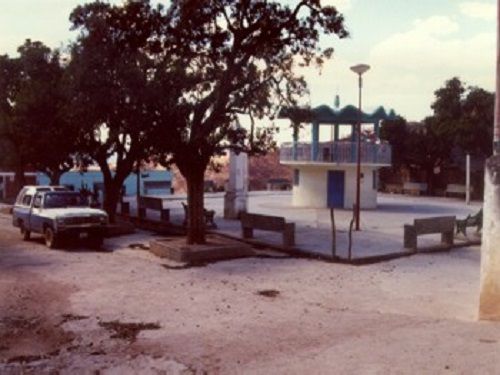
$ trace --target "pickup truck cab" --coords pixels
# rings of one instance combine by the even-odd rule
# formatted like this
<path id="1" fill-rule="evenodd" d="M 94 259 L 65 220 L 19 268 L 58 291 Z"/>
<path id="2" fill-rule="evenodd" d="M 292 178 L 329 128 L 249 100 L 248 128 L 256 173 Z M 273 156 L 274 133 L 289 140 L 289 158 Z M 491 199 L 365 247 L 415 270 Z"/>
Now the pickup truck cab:
<path id="1" fill-rule="evenodd" d="M 46 245 L 50 248 L 58 248 L 65 240 L 76 239 L 87 239 L 93 248 L 99 248 L 102 244 L 106 226 L 108 222 L 108 217 L 106 213 L 99 209 L 90 208 L 88 199 L 77 192 L 71 191 L 64 187 L 56 186 L 26 186 L 19 193 L 13 208 L 13 225 L 19 227 L 24 240 L 29 240 L 31 233 L 38 233 L 43 235 Z"/>

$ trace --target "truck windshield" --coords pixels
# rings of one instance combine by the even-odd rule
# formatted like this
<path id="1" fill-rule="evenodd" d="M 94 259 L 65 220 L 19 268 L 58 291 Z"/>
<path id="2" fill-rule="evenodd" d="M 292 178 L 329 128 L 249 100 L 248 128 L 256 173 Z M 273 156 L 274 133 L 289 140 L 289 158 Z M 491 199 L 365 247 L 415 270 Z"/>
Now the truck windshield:
<path id="1" fill-rule="evenodd" d="M 75 207 L 83 207 L 88 206 L 88 202 L 87 198 L 78 193 L 64 193 L 58 192 L 56 193 L 52 193 L 46 194 L 45 198 L 44 207 L 47 208 Z"/>

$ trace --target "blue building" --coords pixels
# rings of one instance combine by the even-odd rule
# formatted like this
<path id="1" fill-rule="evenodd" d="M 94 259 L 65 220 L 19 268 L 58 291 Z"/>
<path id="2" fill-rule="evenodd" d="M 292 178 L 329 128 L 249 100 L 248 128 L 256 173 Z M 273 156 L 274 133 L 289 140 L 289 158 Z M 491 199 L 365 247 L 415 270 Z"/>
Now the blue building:
<path id="1" fill-rule="evenodd" d="M 92 192 L 97 192 L 101 201 L 104 188 L 104 180 L 101 171 L 90 171 L 84 172 L 74 171 L 70 171 L 63 174 L 60 180 L 60 184 L 67 186 L 71 189 L 77 191 L 81 189 L 87 189 Z M 140 172 L 140 195 L 166 195 L 171 194 L 172 182 L 172 172 L 165 170 L 146 170 Z M 124 182 L 123 188 L 124 196 L 135 196 L 137 193 L 137 174 L 131 173 Z M 43 173 L 37 173 L 37 185 L 49 185 L 51 180 Z"/>

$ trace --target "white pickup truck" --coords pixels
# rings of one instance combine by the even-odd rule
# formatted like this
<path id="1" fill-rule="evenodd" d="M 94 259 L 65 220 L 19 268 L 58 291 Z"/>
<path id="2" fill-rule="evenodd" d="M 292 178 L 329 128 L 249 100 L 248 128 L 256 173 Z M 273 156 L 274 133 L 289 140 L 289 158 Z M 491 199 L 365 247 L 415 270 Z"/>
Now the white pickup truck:
<path id="1" fill-rule="evenodd" d="M 19 227 L 24 240 L 28 240 L 31 233 L 39 233 L 44 236 L 45 244 L 50 248 L 56 248 L 64 244 L 65 240 L 78 239 L 86 239 L 92 248 L 101 248 L 108 220 L 107 213 L 99 209 L 89 208 L 88 199 L 77 192 L 70 191 L 64 187 L 50 186 L 26 186 L 19 193 L 13 208 L 13 225 Z"/>

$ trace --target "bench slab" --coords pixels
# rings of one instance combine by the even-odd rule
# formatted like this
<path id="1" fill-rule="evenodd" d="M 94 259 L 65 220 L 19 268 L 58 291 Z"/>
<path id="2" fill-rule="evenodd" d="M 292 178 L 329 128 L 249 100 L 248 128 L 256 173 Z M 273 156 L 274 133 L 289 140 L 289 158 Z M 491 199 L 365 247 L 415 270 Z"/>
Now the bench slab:
<path id="1" fill-rule="evenodd" d="M 253 230 L 255 229 L 282 233 L 283 237 L 283 246 L 287 248 L 295 246 L 295 223 L 287 223 L 283 217 L 256 214 L 246 213 L 241 213 L 240 217 L 242 229 L 242 234 L 243 238 L 253 238 Z"/>
<path id="2" fill-rule="evenodd" d="M 442 217 L 438 217 L 415 219 L 413 225 L 404 224 L 404 247 L 416 251 L 417 249 L 417 238 L 419 235 L 430 234 L 441 234 L 441 243 L 448 247 L 453 245 L 456 216 L 444 216 Z"/>

